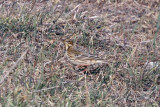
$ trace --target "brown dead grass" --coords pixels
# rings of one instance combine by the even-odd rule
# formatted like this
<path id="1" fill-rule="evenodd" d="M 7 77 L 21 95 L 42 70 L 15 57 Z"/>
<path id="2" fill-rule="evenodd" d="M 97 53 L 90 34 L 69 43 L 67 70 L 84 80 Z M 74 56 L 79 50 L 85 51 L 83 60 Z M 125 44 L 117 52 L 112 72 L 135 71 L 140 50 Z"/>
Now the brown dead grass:
<path id="1" fill-rule="evenodd" d="M 73 1 L 69 0 L 65 1 L 56 0 L 56 1 L 47 0 L 37 1 L 23 0 L 18 2 L 9 0 L 0 2 L 0 82 L 0 106 L 102 106 L 156 106 L 156 107 L 160 106 L 160 90 L 159 86 L 160 68 L 159 64 L 160 62 L 160 12 L 160 2 L 157 0 L 145 0 L 147 1 L 138 0 L 134 1 L 130 0 L 112 0 L 108 1 L 102 0 L 91 0 L 81 1 L 77 0 Z M 73 39 L 79 48 L 87 49 L 90 53 L 94 54 L 96 53 L 99 57 L 107 59 L 110 65 L 94 65 L 90 67 L 88 72 L 84 74 L 80 72 L 82 69 L 78 69 L 68 61 L 65 55 L 65 49 L 64 45 L 61 41 L 62 38 L 68 38 Z"/>

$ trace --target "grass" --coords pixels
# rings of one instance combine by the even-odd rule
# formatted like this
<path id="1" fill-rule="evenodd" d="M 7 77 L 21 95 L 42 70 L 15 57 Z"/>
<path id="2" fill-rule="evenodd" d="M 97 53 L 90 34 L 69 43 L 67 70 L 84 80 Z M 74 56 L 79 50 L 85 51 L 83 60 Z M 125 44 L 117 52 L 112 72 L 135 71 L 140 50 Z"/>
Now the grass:
<path id="1" fill-rule="evenodd" d="M 142 1 L 138 0 L 133 2 L 129 0 L 113 1 L 91 1 L 88 3 L 81 1 L 62 1 L 58 0 L 57 2 L 46 1 L 26 2 L 4 2 L 0 4 L 0 85 L 0 106 L 50 106 L 65 106 L 69 107 L 80 106 L 110 106 L 156 106 L 156 107 L 160 106 L 160 88 L 159 84 L 160 72 L 160 31 L 159 33 L 160 14 L 158 10 L 159 1 Z M 73 39 L 77 47 L 81 49 L 105 59 L 109 62 L 109 65 L 91 65 L 87 73 L 81 73 L 82 69 L 78 69 L 68 61 L 65 55 L 65 47 L 61 40 L 61 39 L 68 38 Z"/>

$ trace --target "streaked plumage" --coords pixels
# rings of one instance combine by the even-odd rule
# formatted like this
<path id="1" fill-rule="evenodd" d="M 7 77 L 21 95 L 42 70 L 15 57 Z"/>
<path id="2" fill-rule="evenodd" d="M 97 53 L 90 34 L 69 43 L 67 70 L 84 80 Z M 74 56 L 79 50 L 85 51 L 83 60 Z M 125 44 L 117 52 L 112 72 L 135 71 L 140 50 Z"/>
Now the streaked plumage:
<path id="1" fill-rule="evenodd" d="M 73 44 L 73 41 L 69 40 L 65 40 L 64 42 L 66 47 L 66 54 L 70 62 L 74 63 L 72 64 L 81 65 L 88 65 L 100 63 L 107 63 L 107 61 L 94 56 L 93 55 L 85 54 L 81 52 L 76 49 L 75 48 Z"/>

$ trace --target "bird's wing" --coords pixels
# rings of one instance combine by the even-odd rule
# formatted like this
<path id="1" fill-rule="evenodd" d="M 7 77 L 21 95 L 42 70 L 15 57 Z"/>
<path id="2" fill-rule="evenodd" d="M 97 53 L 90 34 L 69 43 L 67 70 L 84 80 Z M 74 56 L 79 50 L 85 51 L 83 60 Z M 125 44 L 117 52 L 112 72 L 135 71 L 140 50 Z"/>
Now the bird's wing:
<path id="1" fill-rule="evenodd" d="M 81 53 L 81 52 L 71 47 L 71 48 L 68 49 L 68 54 L 76 57 L 82 54 Z"/>
<path id="2" fill-rule="evenodd" d="M 76 59 L 86 61 L 92 63 L 107 63 L 107 61 L 103 59 L 101 59 L 98 57 L 96 57 L 92 55 L 86 56 L 88 55 L 79 55 L 81 56 L 77 56 Z"/>

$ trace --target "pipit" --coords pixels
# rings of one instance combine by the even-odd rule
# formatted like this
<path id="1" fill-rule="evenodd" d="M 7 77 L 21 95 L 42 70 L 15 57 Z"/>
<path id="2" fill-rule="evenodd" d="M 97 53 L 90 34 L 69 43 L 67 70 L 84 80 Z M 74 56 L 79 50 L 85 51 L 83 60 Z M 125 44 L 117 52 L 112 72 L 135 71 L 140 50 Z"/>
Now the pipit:
<path id="1" fill-rule="evenodd" d="M 82 52 L 75 48 L 75 47 L 72 40 L 65 40 L 64 42 L 66 49 L 66 53 L 67 57 L 70 62 L 79 66 L 87 66 L 100 63 L 102 64 L 103 63 L 107 63 L 107 61 L 103 59 L 100 59 L 100 58 L 93 55 L 87 54 Z"/>

